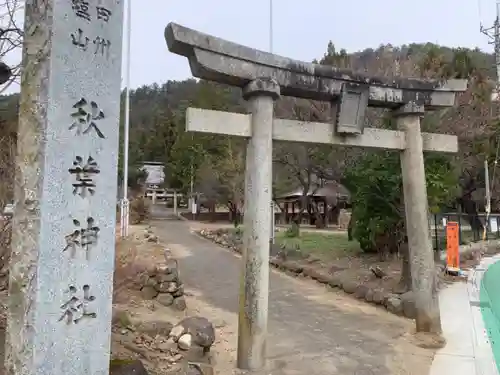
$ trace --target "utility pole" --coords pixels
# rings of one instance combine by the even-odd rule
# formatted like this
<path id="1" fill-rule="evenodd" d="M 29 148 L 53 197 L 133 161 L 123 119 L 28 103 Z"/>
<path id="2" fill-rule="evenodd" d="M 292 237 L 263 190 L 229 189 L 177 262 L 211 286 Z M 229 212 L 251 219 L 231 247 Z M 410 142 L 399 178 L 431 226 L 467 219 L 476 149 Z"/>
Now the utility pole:
<path id="1" fill-rule="evenodd" d="M 484 28 L 482 24 L 480 24 L 480 31 L 489 38 L 489 44 L 494 44 L 495 63 L 497 78 L 495 93 L 492 93 L 492 101 L 498 101 L 500 97 L 500 0 L 496 0 L 496 16 L 493 27 L 488 28 Z M 489 226 L 489 218 L 491 211 L 491 196 L 488 163 L 487 157 L 484 162 L 485 174 L 485 207 L 486 215 L 483 233 L 483 240 L 486 240 L 487 230 Z M 494 165 L 496 169 L 497 161 L 495 158 Z M 495 169 L 493 172 L 493 177 L 495 174 Z"/>
<path id="2" fill-rule="evenodd" d="M 269 0 L 269 52 L 273 54 L 273 23 L 274 19 L 273 14 L 273 0 Z M 270 250 L 275 243 L 276 220 L 275 215 L 275 205 L 272 199 L 270 204 L 271 210 L 271 227 Z M 271 181 L 270 186 L 273 186 L 272 179 L 272 174 L 270 175 Z M 270 195 L 273 196 L 273 193 Z"/>
<path id="3" fill-rule="evenodd" d="M 487 236 L 487 229 L 489 226 L 489 218 L 491 211 L 491 199 L 490 184 L 489 175 L 488 162 L 487 158 L 484 162 L 485 184 L 485 206 L 486 216 L 485 223 L 483 231 L 483 241 L 486 240 Z"/>
<path id="4" fill-rule="evenodd" d="M 269 0 L 269 50 L 272 54 L 273 52 L 273 0 Z"/>
<path id="5" fill-rule="evenodd" d="M 126 36 L 127 40 L 125 81 L 126 82 L 125 97 L 124 121 L 123 166 L 123 195 L 120 206 L 120 234 L 122 238 L 127 237 L 129 232 L 129 210 L 128 187 L 128 182 L 129 144 L 130 111 L 130 92 L 131 52 L 131 0 L 128 0 L 127 5 L 127 24 L 126 22 L 127 32 Z"/>
<path id="6" fill-rule="evenodd" d="M 497 100 L 500 92 L 500 0 L 496 0 L 496 16 L 493 27 L 486 28 L 480 23 L 480 32 L 487 36 L 489 40 L 489 44 L 494 44 L 495 62 L 497 76 L 496 91 L 494 94 L 493 99 Z"/>

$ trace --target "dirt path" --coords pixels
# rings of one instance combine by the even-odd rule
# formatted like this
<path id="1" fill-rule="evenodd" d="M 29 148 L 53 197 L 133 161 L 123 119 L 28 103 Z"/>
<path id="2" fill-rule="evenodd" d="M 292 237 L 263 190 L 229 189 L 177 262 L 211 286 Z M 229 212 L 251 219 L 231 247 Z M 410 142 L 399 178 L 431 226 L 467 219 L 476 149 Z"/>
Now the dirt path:
<path id="1" fill-rule="evenodd" d="M 396 375 L 424 375 L 428 374 L 434 351 L 417 348 L 409 342 L 408 333 L 413 326 L 412 322 L 389 314 L 382 310 L 357 301 L 340 293 L 332 292 L 313 282 L 292 278 L 273 270 L 270 275 L 270 297 L 268 355 L 270 374 L 287 374 Z M 178 258 L 183 280 L 194 298 L 188 300 L 191 312 L 197 312 L 212 319 L 218 327 L 220 340 L 216 346 L 219 372 L 224 375 L 234 368 L 237 326 L 238 287 L 241 261 L 238 256 L 190 233 L 189 222 L 167 219 L 168 215 L 162 215 L 163 219 L 152 222 L 156 233 Z"/>

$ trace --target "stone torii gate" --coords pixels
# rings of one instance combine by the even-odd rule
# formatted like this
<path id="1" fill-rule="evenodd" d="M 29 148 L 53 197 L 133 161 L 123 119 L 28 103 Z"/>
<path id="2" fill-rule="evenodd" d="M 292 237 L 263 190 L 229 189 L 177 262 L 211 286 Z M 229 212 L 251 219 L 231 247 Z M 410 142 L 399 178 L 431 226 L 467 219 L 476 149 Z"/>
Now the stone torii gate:
<path id="1" fill-rule="evenodd" d="M 423 151 L 455 153 L 458 149 L 456 136 L 420 132 L 420 120 L 425 110 L 433 110 L 453 106 L 455 101 L 455 93 L 465 91 L 468 85 L 465 80 L 436 81 L 432 80 L 373 77 L 334 67 L 302 62 L 246 47 L 175 24 L 170 22 L 165 31 L 165 38 L 170 51 L 188 58 L 192 74 L 196 77 L 240 87 L 249 108 L 249 115 L 189 108 L 187 112 L 187 131 L 222 134 L 248 138 L 246 162 L 245 183 L 243 272 L 241 280 L 239 314 L 238 353 L 237 363 L 239 368 L 254 370 L 264 367 L 267 329 L 269 269 L 269 243 L 271 223 L 270 204 L 272 196 L 272 140 L 400 150 L 408 238 L 411 262 L 412 287 L 415 295 L 417 331 L 441 333 L 439 306 L 435 284 L 435 268 L 428 223 L 428 210 Z M 281 95 L 331 102 L 336 114 L 332 124 L 273 119 L 274 102 Z M 398 131 L 364 127 L 365 111 L 368 106 L 391 109 L 397 118 Z"/>

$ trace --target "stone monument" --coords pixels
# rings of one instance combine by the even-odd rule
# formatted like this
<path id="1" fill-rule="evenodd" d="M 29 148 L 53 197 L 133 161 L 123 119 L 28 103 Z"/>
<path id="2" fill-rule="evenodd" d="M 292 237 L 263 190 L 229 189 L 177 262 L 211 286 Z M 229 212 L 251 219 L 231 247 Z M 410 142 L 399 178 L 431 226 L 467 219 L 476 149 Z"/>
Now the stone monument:
<path id="1" fill-rule="evenodd" d="M 115 236 L 115 225 L 122 46 L 123 0 L 103 0 L 43 1 L 29 0 L 25 6 L 25 25 L 18 139 L 18 148 L 9 293 L 9 309 L 6 345 L 6 373 L 13 375 L 107 375 L 109 369 Z"/>
<path id="2" fill-rule="evenodd" d="M 427 216 L 428 211 L 423 152 L 457 152 L 457 140 L 455 136 L 420 132 L 420 118 L 425 111 L 454 106 L 455 93 L 465 91 L 468 83 L 463 80 L 440 81 L 419 79 L 374 77 L 334 67 L 303 62 L 253 49 L 171 23 L 164 31 L 169 51 L 188 58 L 193 76 L 242 88 L 244 98 L 248 101 L 249 115 L 189 108 L 187 114 L 187 130 L 244 137 L 248 139 L 246 167 L 243 268 L 241 283 L 238 344 L 238 367 L 244 369 L 260 369 L 264 365 L 267 327 L 270 220 L 272 161 L 272 140 L 317 143 L 346 146 L 390 149 L 400 151 L 411 264 L 412 284 L 416 300 L 416 331 L 440 333 L 441 329 L 438 300 L 435 285 L 435 269 Z M 316 123 L 277 119 L 273 118 L 274 101 L 281 95 L 331 102 L 335 114 L 333 123 Z M 390 109 L 397 116 L 398 130 L 364 128 L 365 112 L 368 106 Z"/>

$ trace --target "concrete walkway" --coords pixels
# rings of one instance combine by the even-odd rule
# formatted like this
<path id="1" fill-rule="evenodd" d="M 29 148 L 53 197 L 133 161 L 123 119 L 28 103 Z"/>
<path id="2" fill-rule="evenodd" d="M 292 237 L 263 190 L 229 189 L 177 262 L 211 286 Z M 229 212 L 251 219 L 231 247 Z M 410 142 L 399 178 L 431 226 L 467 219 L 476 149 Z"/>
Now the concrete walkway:
<path id="1" fill-rule="evenodd" d="M 480 306 L 479 289 L 482 277 L 489 264 L 500 260 L 498 256 L 490 258 L 485 258 L 477 268 L 470 272 L 467 283 L 453 283 L 440 292 L 440 307 L 443 332 L 448 344 L 435 355 L 431 370 L 431 375 L 453 374 L 458 375 L 499 375 L 486 331 Z"/>
<path id="2" fill-rule="evenodd" d="M 428 373 L 433 352 L 417 348 L 407 342 L 404 336 L 413 325 L 410 321 L 392 315 L 383 310 L 357 301 L 340 293 L 330 292 L 322 286 L 310 281 L 298 280 L 274 271 L 270 272 L 270 297 L 268 355 L 271 370 L 266 374 L 351 375 L 392 375 L 407 374 L 424 375 Z M 168 215 L 157 213 L 163 219 L 154 221 L 153 225 L 162 242 L 187 249 L 187 255 L 179 259 L 182 277 L 187 287 L 198 291 L 200 296 L 206 303 L 235 315 L 238 307 L 238 290 L 241 261 L 235 254 L 191 233 L 188 222 L 168 219 Z"/>

